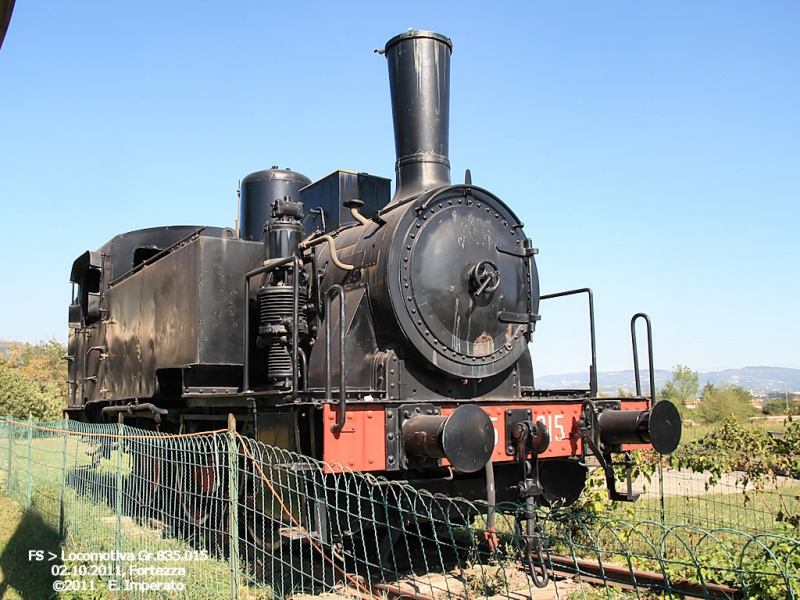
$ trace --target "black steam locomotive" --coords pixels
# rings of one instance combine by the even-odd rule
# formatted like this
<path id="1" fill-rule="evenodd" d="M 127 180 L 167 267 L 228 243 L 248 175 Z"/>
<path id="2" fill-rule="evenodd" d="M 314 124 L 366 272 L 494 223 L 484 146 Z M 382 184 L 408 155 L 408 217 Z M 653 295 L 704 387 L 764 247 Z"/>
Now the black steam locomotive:
<path id="1" fill-rule="evenodd" d="M 97 251 L 85 252 L 72 265 L 74 292 L 70 313 L 70 418 L 96 422 L 118 419 L 147 429 L 178 433 L 219 429 L 233 412 L 241 434 L 324 461 L 333 468 L 367 471 L 448 495 L 510 501 L 571 502 L 584 487 L 587 458 L 592 456 L 611 473 L 612 458 L 634 447 L 651 446 L 666 454 L 677 446 L 681 424 L 673 405 L 644 398 L 598 398 L 594 368 L 589 390 L 536 390 L 529 347 L 541 300 L 533 245 L 513 211 L 494 194 L 473 184 L 468 170 L 464 183 L 451 184 L 448 155 L 450 39 L 428 31 L 409 31 L 392 38 L 383 50 L 388 61 L 397 156 L 395 194 L 390 197 L 390 180 L 363 173 L 337 171 L 313 183 L 299 172 L 274 168 L 250 174 L 241 183 L 238 228 L 162 226 L 118 235 Z"/>

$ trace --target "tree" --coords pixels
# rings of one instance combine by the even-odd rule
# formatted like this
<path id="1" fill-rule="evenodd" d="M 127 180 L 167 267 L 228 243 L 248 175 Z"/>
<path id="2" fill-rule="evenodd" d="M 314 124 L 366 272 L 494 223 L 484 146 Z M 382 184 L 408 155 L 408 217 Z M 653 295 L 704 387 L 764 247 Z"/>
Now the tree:
<path id="1" fill-rule="evenodd" d="M 65 399 L 55 383 L 42 384 L 28 376 L 20 369 L 16 367 L 9 361 L 0 359 L 0 414 L 7 415 L 12 414 L 17 418 L 23 419 L 28 417 L 29 412 L 34 419 L 41 420 L 55 420 L 60 418 Z"/>
<path id="2" fill-rule="evenodd" d="M 752 404 L 752 394 L 740 386 L 730 386 L 723 384 L 712 389 L 703 395 L 696 411 L 697 420 L 706 424 L 720 423 L 728 419 L 732 419 L 743 424 L 758 413 Z"/>
<path id="3" fill-rule="evenodd" d="M 41 341 L 37 344 L 15 344 L 11 346 L 9 361 L 12 365 L 20 369 L 26 376 L 44 385 L 52 383 L 57 385 L 65 399 L 67 395 L 67 383 L 68 373 L 67 364 L 63 357 L 68 353 L 66 347 L 54 339 L 46 341 Z"/>
<path id="4" fill-rule="evenodd" d="M 794 398 L 789 399 L 788 395 L 784 398 L 774 398 L 769 400 L 764 407 L 764 413 L 771 416 L 780 415 L 800 415 L 800 403 Z"/>
<path id="5" fill-rule="evenodd" d="M 27 418 L 30 413 L 36 420 L 54 420 L 60 418 L 67 399 L 67 367 L 63 357 L 66 353 L 66 348 L 54 339 L 34 345 L 26 344 L 12 346 L 8 359 L 0 359 L 0 414 L 13 414 L 18 418 Z"/>
<path id="6" fill-rule="evenodd" d="M 696 399 L 699 387 L 699 377 L 698 373 L 685 366 L 677 365 L 672 369 L 672 380 L 667 382 L 658 395 L 662 400 L 666 399 L 674 403 L 683 417 L 687 405 L 687 401 Z"/>

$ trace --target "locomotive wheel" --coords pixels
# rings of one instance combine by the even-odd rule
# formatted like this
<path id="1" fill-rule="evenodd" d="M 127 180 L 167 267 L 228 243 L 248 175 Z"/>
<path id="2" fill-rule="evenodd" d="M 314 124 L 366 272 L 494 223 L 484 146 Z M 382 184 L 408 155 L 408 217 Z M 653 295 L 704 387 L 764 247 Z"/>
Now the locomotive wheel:
<path id="1" fill-rule="evenodd" d="M 269 519 L 251 506 L 243 510 L 244 521 L 248 539 L 254 546 L 257 551 L 270 553 L 278 550 L 283 544 L 285 540 L 281 537 L 279 528 Z"/>
<path id="2" fill-rule="evenodd" d="M 206 465 L 194 465 L 190 466 L 182 465 L 177 470 L 176 487 L 182 513 L 191 525 L 201 526 L 206 524 L 213 514 L 214 496 L 219 486 L 214 467 Z"/>
<path id="3" fill-rule="evenodd" d="M 260 478 L 249 476 L 245 481 L 240 497 L 242 521 L 246 533 L 247 539 L 253 546 L 258 554 L 271 553 L 278 550 L 286 541 L 280 534 L 281 520 L 264 513 L 264 502 L 269 493 L 261 483 Z"/>
<path id="4" fill-rule="evenodd" d="M 335 585 L 335 570 L 329 563 L 329 548 L 321 550 L 322 542 L 317 538 L 311 545 L 307 538 L 293 528 L 289 521 L 281 519 L 282 511 L 277 514 L 264 513 L 264 490 L 254 479 L 246 482 L 240 498 L 241 505 L 240 521 L 244 538 L 244 554 L 249 557 L 254 579 L 271 587 L 276 597 L 288 596 L 298 587 L 314 594 L 322 592 L 326 588 Z"/>
<path id="5" fill-rule="evenodd" d="M 160 448 L 151 448 L 137 440 L 133 444 L 131 449 L 133 453 L 131 478 L 132 484 L 132 494 L 137 506 L 146 512 L 154 508 L 157 504 L 157 497 L 162 478 L 163 456 Z"/>
<path id="6" fill-rule="evenodd" d="M 224 556 L 227 551 L 228 535 L 228 509 L 224 494 L 223 474 L 227 472 L 221 465 L 214 465 L 213 459 L 204 454 L 194 453 L 194 461 L 178 461 L 175 472 L 175 502 L 173 506 L 180 515 L 177 525 L 178 533 L 199 547 L 206 549 L 213 555 Z"/>
<path id="7" fill-rule="evenodd" d="M 342 552 L 347 556 L 346 567 L 355 574 L 366 577 L 378 578 L 387 581 L 395 580 L 411 572 L 422 572 L 431 568 L 448 570 L 454 568 L 464 557 L 465 551 L 457 548 L 450 550 L 444 548 L 438 541 L 447 539 L 447 532 L 438 532 L 435 524 L 430 522 L 422 522 L 403 525 L 382 526 L 367 528 L 342 537 Z"/>
<path id="8" fill-rule="evenodd" d="M 154 512 L 161 508 L 160 504 L 163 499 L 163 490 L 169 486 L 169 482 L 164 481 L 168 476 L 168 469 L 165 468 L 168 463 L 167 451 L 162 440 L 157 437 L 150 438 L 135 438 L 128 440 L 125 446 L 125 451 L 130 454 L 131 466 L 131 473 L 127 481 L 128 491 L 127 495 L 131 502 L 130 508 L 134 516 L 140 520 L 152 516 Z M 155 433 L 156 427 L 152 420 L 136 420 L 135 425 L 139 428 Z"/>

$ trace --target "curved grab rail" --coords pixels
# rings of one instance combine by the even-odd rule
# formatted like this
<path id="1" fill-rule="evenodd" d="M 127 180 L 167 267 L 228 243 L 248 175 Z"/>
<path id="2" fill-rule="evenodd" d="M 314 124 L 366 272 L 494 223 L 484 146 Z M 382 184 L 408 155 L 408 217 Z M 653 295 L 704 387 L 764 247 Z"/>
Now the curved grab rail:
<path id="1" fill-rule="evenodd" d="M 326 399 L 330 399 L 332 395 L 331 346 L 331 306 L 334 295 L 338 293 L 340 299 L 339 312 L 339 344 L 340 348 L 339 355 L 340 360 L 339 371 L 340 378 L 339 387 L 339 394 L 338 417 L 337 422 L 331 426 L 331 431 L 336 434 L 340 432 L 345 424 L 346 414 L 346 387 L 345 339 L 344 330 L 346 321 L 345 310 L 345 298 L 343 286 L 334 283 L 325 293 L 325 330 L 326 334 L 325 347 L 325 373 Z"/>
<path id="2" fill-rule="evenodd" d="M 641 397 L 641 384 L 639 368 L 638 352 L 635 326 L 637 319 L 642 318 L 645 320 L 647 332 L 649 373 L 650 385 L 650 408 L 656 403 L 655 394 L 655 382 L 653 356 L 652 331 L 651 322 L 648 315 L 644 313 L 636 313 L 631 320 L 631 330 L 633 353 L 636 388 L 636 395 Z"/>
<path id="3" fill-rule="evenodd" d="M 541 295 L 539 300 L 544 300 L 554 298 L 585 293 L 588 295 L 590 330 L 591 352 L 590 379 L 590 393 L 593 397 L 597 396 L 598 388 L 596 360 L 596 343 L 593 293 L 590 288 L 580 288 L 551 294 Z"/>

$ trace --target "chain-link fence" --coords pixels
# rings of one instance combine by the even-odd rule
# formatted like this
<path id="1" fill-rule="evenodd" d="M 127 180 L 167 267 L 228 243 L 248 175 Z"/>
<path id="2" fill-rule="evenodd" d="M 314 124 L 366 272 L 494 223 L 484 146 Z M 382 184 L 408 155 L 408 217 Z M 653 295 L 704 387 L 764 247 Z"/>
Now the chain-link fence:
<path id="1" fill-rule="evenodd" d="M 495 527 L 487 527 L 487 504 L 427 494 L 409 483 L 391 482 L 265 445 L 237 434 L 232 423 L 229 429 L 190 435 L 164 435 L 120 425 L 91 425 L 68 421 L 47 423 L 5 421 L 0 422 L 0 475 L 7 494 L 36 514 L 61 540 L 61 554 L 53 560 L 52 577 L 95 597 L 281 598 L 328 595 L 364 598 L 583 597 L 621 586 L 636 598 L 656 591 L 671 597 L 796 597 L 800 595 L 800 537 L 792 527 L 777 528 L 774 521 L 751 527 L 726 523 L 723 515 L 692 517 L 693 493 L 666 493 L 672 479 L 683 485 L 685 473 L 662 472 L 637 504 L 613 507 L 598 514 L 521 506 L 497 506 Z M 729 495 L 744 503 L 744 493 L 735 485 L 729 492 L 704 489 L 708 479 L 697 476 L 698 496 Z M 780 482 L 789 490 L 798 482 Z"/>

